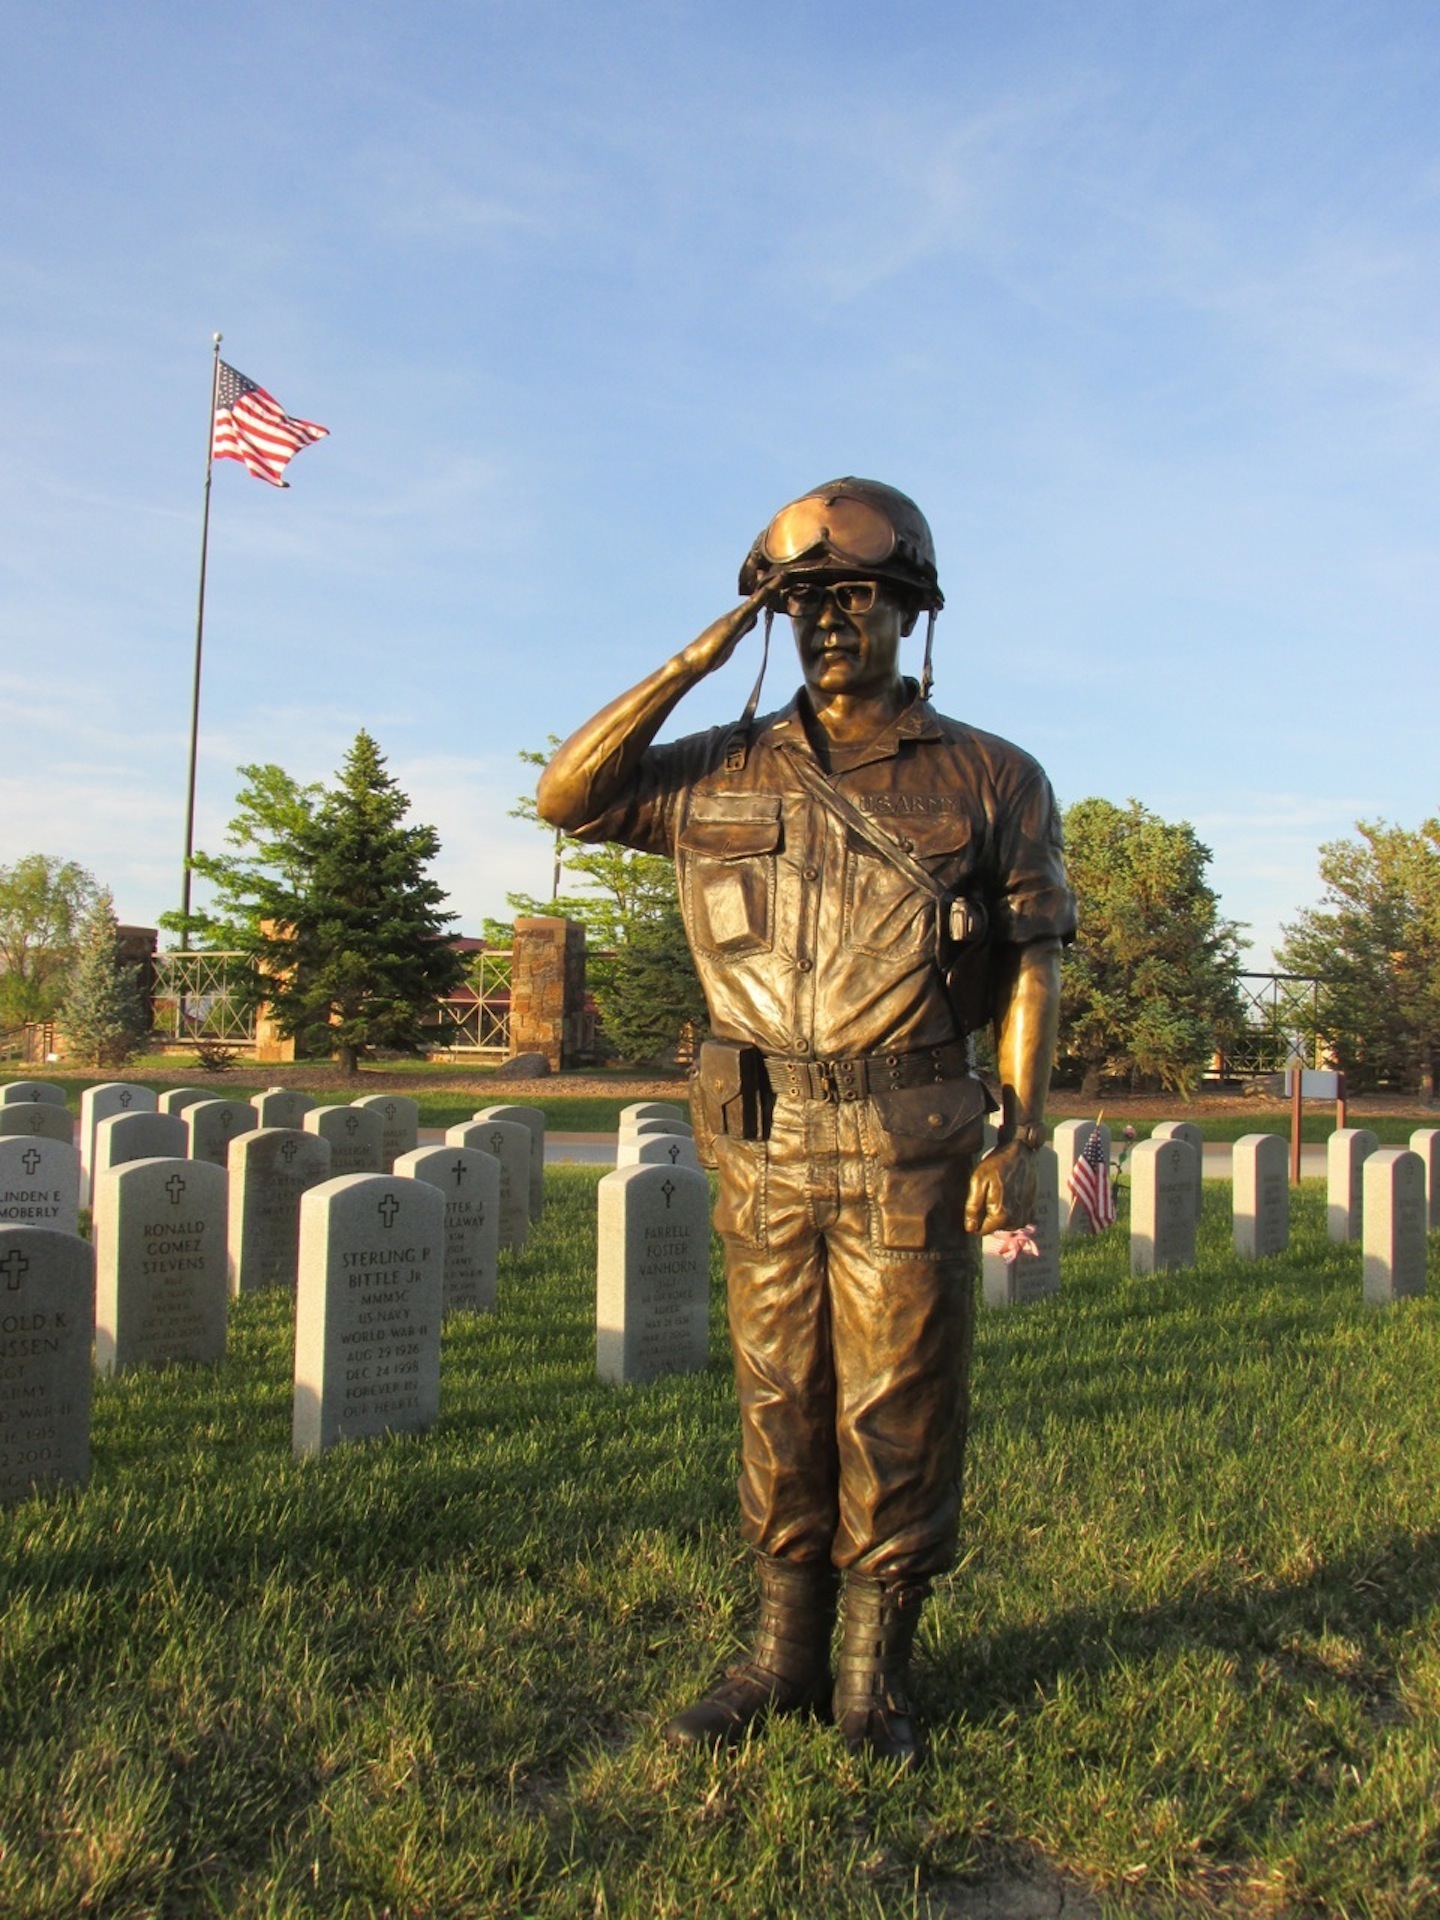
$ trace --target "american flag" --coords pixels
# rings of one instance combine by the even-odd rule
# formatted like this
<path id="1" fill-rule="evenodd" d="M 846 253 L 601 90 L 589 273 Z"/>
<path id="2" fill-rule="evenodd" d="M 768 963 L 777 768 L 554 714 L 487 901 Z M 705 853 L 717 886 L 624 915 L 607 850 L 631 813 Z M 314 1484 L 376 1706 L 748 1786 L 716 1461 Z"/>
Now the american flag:
<path id="1" fill-rule="evenodd" d="M 1110 1180 L 1109 1164 L 1103 1135 L 1097 1122 L 1092 1129 L 1084 1147 L 1071 1169 L 1068 1179 L 1068 1190 L 1073 1200 L 1083 1207 L 1090 1218 L 1093 1230 L 1099 1232 L 1114 1222 L 1116 1215 Z"/>
<path id="2" fill-rule="evenodd" d="M 212 454 L 215 459 L 231 458 L 242 462 L 253 476 L 285 488 L 289 483 L 281 476 L 290 459 L 305 446 L 329 434 L 326 427 L 288 415 L 267 391 L 223 361 L 219 363 Z"/>

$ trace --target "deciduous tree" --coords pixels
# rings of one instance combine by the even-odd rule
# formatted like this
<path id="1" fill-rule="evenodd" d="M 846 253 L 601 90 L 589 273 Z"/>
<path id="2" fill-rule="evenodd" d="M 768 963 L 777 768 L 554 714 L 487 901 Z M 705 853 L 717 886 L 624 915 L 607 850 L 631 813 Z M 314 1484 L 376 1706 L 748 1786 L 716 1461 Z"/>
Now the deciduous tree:
<path id="1" fill-rule="evenodd" d="M 1241 1021 L 1236 978 L 1239 966 L 1238 926 L 1223 917 L 1205 874 L 1212 856 L 1187 822 L 1168 823 L 1133 799 L 1123 808 L 1093 797 L 1074 804 L 1064 814 L 1067 865 L 1079 902 L 1079 936 L 1064 961 L 1060 1064 L 1082 1072 L 1085 1091 L 1093 1095 L 1106 1077 L 1156 1081 L 1164 1087 L 1188 1095 L 1221 1036 Z"/>
<path id="2" fill-rule="evenodd" d="M 94 876 L 76 863 L 35 852 L 0 870 L 0 1030 L 54 1017 L 63 995 L 67 973 L 77 957 L 80 929 L 99 896 Z"/>
<path id="3" fill-rule="evenodd" d="M 1381 821 L 1356 823 L 1356 838 L 1327 842 L 1320 851 L 1320 876 L 1325 886 L 1324 905 L 1303 911 L 1286 929 L 1280 960 L 1286 970 L 1318 977 L 1318 1035 L 1357 1084 L 1387 1081 L 1416 1087 L 1426 1099 L 1433 1098 L 1440 1043 L 1440 819 L 1430 818 L 1413 831 Z"/>
<path id="4" fill-rule="evenodd" d="M 208 882 L 214 896 L 208 908 L 193 911 L 188 921 L 176 911 L 161 915 L 161 925 L 169 930 L 187 932 L 190 944 L 223 951 L 248 951 L 259 940 L 260 892 L 272 882 L 298 889 L 305 881 L 299 837 L 312 820 L 326 790 L 320 783 L 301 784 L 275 763 L 249 764 L 237 769 L 245 782 L 236 798 L 236 809 L 224 836 L 235 852 L 213 855 L 197 850 L 191 860 L 192 871 Z"/>

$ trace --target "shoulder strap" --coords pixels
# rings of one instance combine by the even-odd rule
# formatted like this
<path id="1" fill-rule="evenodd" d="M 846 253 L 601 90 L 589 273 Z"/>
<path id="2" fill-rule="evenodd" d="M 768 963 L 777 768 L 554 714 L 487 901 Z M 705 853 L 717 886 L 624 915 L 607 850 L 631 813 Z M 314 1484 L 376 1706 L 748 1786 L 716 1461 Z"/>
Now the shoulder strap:
<path id="1" fill-rule="evenodd" d="M 811 795 L 860 836 L 893 867 L 920 889 L 944 905 L 951 897 L 925 868 L 833 786 L 819 769 L 797 752 L 787 755 L 787 761 Z"/>

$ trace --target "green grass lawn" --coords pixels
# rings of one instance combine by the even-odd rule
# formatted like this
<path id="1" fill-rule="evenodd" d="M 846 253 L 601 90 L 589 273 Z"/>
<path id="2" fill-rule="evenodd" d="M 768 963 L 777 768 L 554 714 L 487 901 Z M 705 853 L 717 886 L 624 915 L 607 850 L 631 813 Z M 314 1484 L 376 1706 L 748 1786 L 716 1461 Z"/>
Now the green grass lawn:
<path id="1" fill-rule="evenodd" d="M 593 1373 L 594 1173 L 554 1169 L 542 1227 L 503 1271 L 498 1312 L 448 1324 L 441 1422 L 430 1435 L 340 1448 L 304 1464 L 289 1456 L 292 1303 L 271 1293 L 236 1303 L 225 1365 L 96 1383 L 92 1485 L 0 1512 L 0 1915 L 21 1916 L 801 1916 L 957 1914 L 975 1880 L 1056 1870 L 1114 1913 L 1401 1916 L 1440 1911 L 1440 1307 L 1433 1295 L 1378 1314 L 1361 1307 L 1358 1251 L 1327 1242 L 1319 1183 L 1303 1190 L 1291 1253 L 1243 1268 L 1229 1254 L 1228 1187 L 1210 1183 L 1198 1270 L 1133 1282 L 1121 1233 L 1067 1250 L 1063 1296 L 1024 1311 L 981 1313 L 963 1561 L 925 1615 L 915 1688 L 932 1737 L 929 1769 L 903 1782 L 845 1752 L 829 1727 L 783 1722 L 729 1758 L 671 1755 L 655 1729 L 735 1649 L 749 1603 L 733 1513 L 734 1429 L 717 1264 L 710 1371 L 635 1391 L 601 1387 Z"/>

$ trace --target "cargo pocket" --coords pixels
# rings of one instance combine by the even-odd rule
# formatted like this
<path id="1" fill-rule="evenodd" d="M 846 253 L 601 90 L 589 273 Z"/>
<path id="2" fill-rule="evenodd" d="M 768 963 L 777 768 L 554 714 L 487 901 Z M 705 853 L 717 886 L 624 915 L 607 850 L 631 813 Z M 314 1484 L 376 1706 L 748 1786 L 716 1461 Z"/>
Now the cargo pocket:
<path id="1" fill-rule="evenodd" d="M 713 1218 L 714 1229 L 725 1238 L 739 1242 L 753 1251 L 763 1251 L 767 1244 L 766 1198 L 767 1154 L 765 1143 L 719 1136 L 714 1141 L 718 1181 L 718 1199 Z"/>
<path id="2" fill-rule="evenodd" d="M 693 948 L 721 958 L 768 952 L 772 948 L 777 856 L 781 842 L 781 797 L 775 794 L 708 794 L 693 800 L 677 839 L 685 917 Z"/>
<path id="3" fill-rule="evenodd" d="M 872 1238 L 881 1249 L 910 1253 L 951 1251 L 964 1242 L 964 1212 L 971 1168 L 983 1142 L 983 1118 L 993 1103 L 983 1083 L 972 1076 L 954 1080 L 873 1094 L 865 1118 L 871 1153 Z"/>

